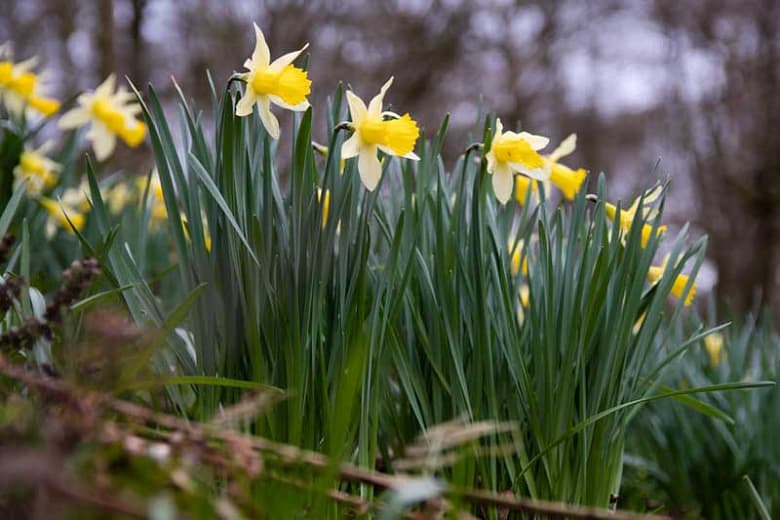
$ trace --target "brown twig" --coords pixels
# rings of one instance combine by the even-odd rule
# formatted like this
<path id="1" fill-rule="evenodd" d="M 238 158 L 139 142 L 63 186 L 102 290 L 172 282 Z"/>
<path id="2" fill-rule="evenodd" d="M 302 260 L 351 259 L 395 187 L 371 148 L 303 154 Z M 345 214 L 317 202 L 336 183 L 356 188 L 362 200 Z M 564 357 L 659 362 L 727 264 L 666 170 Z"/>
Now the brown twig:
<path id="1" fill-rule="evenodd" d="M 220 441 L 229 446 L 248 447 L 274 457 L 288 464 L 301 464 L 321 470 L 336 470 L 341 480 L 363 483 L 384 489 L 395 489 L 414 481 L 415 477 L 399 475 L 390 475 L 357 467 L 348 463 L 336 464 L 324 455 L 266 439 L 217 428 L 210 424 L 187 422 L 176 417 L 151 410 L 133 403 L 90 391 L 70 387 L 60 380 L 55 380 L 38 375 L 10 363 L 0 355 L 0 373 L 23 383 L 61 402 L 72 402 L 78 404 L 82 398 L 89 396 L 92 402 L 106 406 L 115 412 L 143 423 L 152 423 L 185 435 L 191 441 L 203 442 L 208 439 Z M 571 505 L 560 503 L 528 499 L 509 494 L 461 488 L 443 484 L 441 496 L 457 498 L 471 503 L 513 511 L 544 515 L 550 517 L 602 520 L 668 520 L 670 517 Z M 343 496 L 340 491 L 330 497 L 345 503 L 352 502 L 358 507 L 358 502 Z"/>

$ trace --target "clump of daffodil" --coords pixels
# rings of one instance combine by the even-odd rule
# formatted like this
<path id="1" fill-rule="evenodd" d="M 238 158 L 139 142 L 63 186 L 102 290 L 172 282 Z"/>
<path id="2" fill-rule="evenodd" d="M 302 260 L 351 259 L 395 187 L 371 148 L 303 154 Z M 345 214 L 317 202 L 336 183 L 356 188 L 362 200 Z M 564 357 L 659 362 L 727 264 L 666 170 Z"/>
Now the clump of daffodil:
<path id="1" fill-rule="evenodd" d="M 49 215 L 45 228 L 45 233 L 48 238 L 53 237 L 56 233 L 58 227 L 64 229 L 69 233 L 74 234 L 73 227 L 80 231 L 83 229 L 86 222 L 86 215 L 91 208 L 90 203 L 85 190 L 88 189 L 86 184 L 82 183 L 79 187 L 64 190 L 59 199 L 55 200 L 47 197 L 41 197 L 37 200 L 42 205 Z"/>
<path id="2" fill-rule="evenodd" d="M 690 306 L 695 296 L 696 288 L 696 283 L 691 284 L 690 290 L 686 293 L 685 290 L 689 282 L 689 276 L 685 274 L 680 274 L 675 279 L 670 293 L 676 298 L 680 299 L 684 298 L 684 306 Z M 651 266 L 648 271 L 647 275 L 647 279 L 651 284 L 655 284 L 662 278 L 668 263 L 668 255 L 664 260 L 661 266 Z"/>
<path id="3" fill-rule="evenodd" d="M 72 109 L 63 115 L 59 122 L 60 129 L 74 129 L 90 124 L 90 128 L 87 134 L 87 139 L 91 141 L 96 158 L 101 161 L 109 157 L 115 149 L 117 137 L 124 141 L 129 147 L 136 147 L 142 143 L 146 135 L 146 125 L 134 117 L 141 112 L 141 107 L 134 101 L 134 94 L 121 87 L 115 91 L 115 78 L 112 74 L 92 92 L 82 93 L 78 98 L 79 106 Z"/>
<path id="4" fill-rule="evenodd" d="M 51 149 L 51 143 L 48 142 L 36 149 L 25 149 L 20 156 L 18 165 L 13 169 L 14 179 L 15 186 L 26 181 L 26 190 L 27 194 L 33 197 L 38 197 L 45 191 L 56 186 L 62 166 L 44 155 Z"/>
<path id="5" fill-rule="evenodd" d="M 544 181 L 550 177 L 550 170 L 544 159 L 538 152 L 548 144 L 549 138 L 524 132 L 517 133 L 509 131 L 503 133 L 503 126 L 499 118 L 497 119 L 495 132 L 489 151 L 486 155 L 488 173 L 492 175 L 492 184 L 497 198 L 501 204 L 506 204 L 511 197 L 514 173 L 520 173 L 532 179 Z"/>
<path id="6" fill-rule="evenodd" d="M 413 150 L 419 134 L 418 126 L 408 113 L 401 116 L 392 112 L 382 110 L 384 96 L 394 80 L 392 76 L 383 86 L 378 94 L 372 99 L 367 108 L 363 101 L 351 91 L 346 92 L 351 119 L 349 127 L 354 133 L 342 146 L 341 155 L 344 160 L 358 156 L 358 169 L 362 183 L 370 191 L 375 190 L 381 177 L 382 165 L 377 155 L 379 150 L 386 154 L 414 160 L 420 160 Z"/>
<path id="7" fill-rule="evenodd" d="M 659 214 L 655 204 L 664 189 L 659 185 L 645 192 L 644 200 L 639 196 L 628 209 L 621 209 L 619 218 L 620 218 L 621 239 L 625 240 L 637 212 L 641 210 L 641 218 L 646 221 L 654 218 Z M 652 235 L 653 226 L 647 223 L 643 223 L 641 233 L 641 245 L 644 248 Z M 608 218 L 613 221 L 617 216 L 618 212 L 616 206 L 609 203 L 605 203 L 605 212 Z M 656 231 L 656 235 L 660 237 L 665 233 L 667 226 L 661 224 Z M 640 209 L 640 202 L 642 202 L 642 206 Z"/>
<path id="8" fill-rule="evenodd" d="M 252 56 L 243 65 L 249 71 L 238 76 L 246 85 L 244 94 L 236 106 L 236 116 L 247 116 L 251 114 L 256 104 L 260 118 L 268 134 L 274 139 L 278 139 L 280 133 L 278 120 L 270 110 L 271 103 L 286 109 L 297 111 L 304 111 L 310 106 L 306 98 L 311 92 L 311 84 L 306 71 L 291 64 L 308 47 L 307 43 L 301 49 L 284 55 L 271 62 L 269 49 L 262 32 L 258 26 L 254 24 L 256 43 Z"/>
<path id="9" fill-rule="evenodd" d="M 42 95 L 40 77 L 31 71 L 37 63 L 36 57 L 14 64 L 10 45 L 6 43 L 0 46 L 0 98 L 10 113 L 19 116 L 26 111 L 38 113 L 46 117 L 50 117 L 60 109 L 59 101 Z"/>
<path id="10" fill-rule="evenodd" d="M 717 368 L 720 364 L 723 352 L 724 339 L 722 333 L 714 332 L 704 337 L 704 346 L 709 358 L 710 366 L 713 368 Z"/>
<path id="11" fill-rule="evenodd" d="M 579 190 L 587 175 L 587 171 L 582 168 L 573 170 L 567 166 L 560 163 L 560 159 L 574 152 L 576 148 L 576 134 L 571 134 L 559 144 L 559 146 L 550 154 L 544 158 L 546 164 L 550 170 L 550 182 L 559 188 L 566 199 L 573 200 Z"/>

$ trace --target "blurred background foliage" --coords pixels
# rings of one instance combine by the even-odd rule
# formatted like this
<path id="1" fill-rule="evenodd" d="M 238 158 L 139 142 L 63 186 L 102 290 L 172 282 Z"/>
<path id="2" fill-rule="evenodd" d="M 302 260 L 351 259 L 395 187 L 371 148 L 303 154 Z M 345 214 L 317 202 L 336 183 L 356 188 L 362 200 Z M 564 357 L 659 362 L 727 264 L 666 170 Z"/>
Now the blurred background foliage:
<path id="1" fill-rule="evenodd" d="M 503 118 L 551 136 L 554 143 L 572 131 L 581 135 L 573 162 L 607 174 L 614 191 L 625 200 L 661 176 L 670 175 L 674 186 L 666 215 L 671 225 L 692 221 L 694 232 L 709 234 L 708 260 L 699 278 L 700 292 L 714 287 L 721 302 L 740 312 L 766 303 L 780 313 L 777 285 L 780 199 L 780 59 L 780 3 L 775 0 L 599 0 L 585 3 L 575 0 L 398 0 L 382 2 L 340 1 L 150 0 L 0 0 L 0 41 L 12 40 L 19 58 L 40 54 L 57 94 L 63 99 L 93 86 L 113 71 L 129 77 L 140 87 L 152 81 L 165 104 L 175 104 L 174 76 L 201 107 L 209 104 L 209 88 L 203 77 L 207 68 L 221 85 L 254 43 L 246 25 L 255 19 L 264 29 L 271 48 L 289 49 L 310 41 L 313 105 L 321 104 L 340 79 L 348 78 L 356 92 L 367 94 L 395 73 L 394 101 L 416 116 L 428 137 L 433 135 L 444 112 L 452 111 L 449 147 L 460 147 L 485 105 Z M 147 173 L 153 162 L 147 146 L 138 150 L 123 149 L 112 164 Z M 315 135 L 324 138 L 325 120 L 314 120 Z M 453 161 L 462 149 L 444 148 L 444 159 Z"/>

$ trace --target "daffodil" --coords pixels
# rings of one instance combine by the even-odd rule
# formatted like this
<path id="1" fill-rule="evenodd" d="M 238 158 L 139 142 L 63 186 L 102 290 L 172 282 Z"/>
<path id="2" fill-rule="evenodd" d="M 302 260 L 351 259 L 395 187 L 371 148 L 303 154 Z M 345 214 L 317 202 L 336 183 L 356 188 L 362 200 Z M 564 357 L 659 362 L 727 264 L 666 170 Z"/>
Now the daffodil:
<path id="1" fill-rule="evenodd" d="M 301 49 L 284 55 L 271 62 L 270 52 L 261 29 L 254 23 L 256 43 L 252 56 L 243 65 L 249 71 L 238 76 L 246 83 L 245 92 L 236 107 L 236 116 L 249 116 L 256 104 L 260 118 L 268 134 L 274 139 L 278 139 L 280 133 L 278 120 L 270 110 L 271 103 L 293 111 L 304 111 L 310 106 L 306 98 L 311 92 L 311 84 L 306 71 L 291 64 L 309 45 L 304 45 Z"/>
<path id="2" fill-rule="evenodd" d="M 91 207 L 86 192 L 87 186 L 83 182 L 79 187 L 66 189 L 61 195 L 59 201 L 46 197 L 41 197 L 37 200 L 42 205 L 49 215 L 45 228 L 45 234 L 49 238 L 54 236 L 58 227 L 64 229 L 69 233 L 74 234 L 73 227 L 80 231 L 82 230 L 86 222 L 86 214 Z"/>
<path id="3" fill-rule="evenodd" d="M 107 191 L 103 198 L 108 202 L 109 211 L 113 214 L 120 214 L 129 203 L 132 202 L 135 197 L 133 190 L 128 185 L 126 182 L 118 182 L 109 189 Z"/>
<path id="4" fill-rule="evenodd" d="M 518 294 L 519 304 L 517 307 L 517 321 L 521 326 L 524 320 L 525 310 L 528 309 L 530 302 L 530 288 L 528 284 L 522 284 L 518 290 Z"/>
<path id="5" fill-rule="evenodd" d="M 648 220 L 655 218 L 658 214 L 656 203 L 663 190 L 660 184 L 646 192 L 643 200 L 642 207 L 639 207 L 642 197 L 638 197 L 628 209 L 621 209 L 620 214 L 620 219 L 621 239 L 624 240 L 630 229 L 636 214 L 641 208 L 641 219 Z M 643 223 L 641 233 L 641 244 L 644 249 L 653 233 L 653 226 L 647 223 Z M 605 211 L 608 218 L 613 221 L 617 216 L 617 208 L 613 204 L 605 203 Z M 661 224 L 656 231 L 656 235 L 660 237 L 665 233 L 667 226 Z"/>
<path id="6" fill-rule="evenodd" d="M 67 129 L 75 129 L 91 123 L 90 128 L 87 134 L 87 139 L 91 141 L 96 158 L 101 161 L 109 157 L 115 149 L 117 137 L 124 141 L 129 147 L 136 147 L 142 143 L 146 134 L 146 125 L 134 117 L 141 112 L 140 106 L 133 102 L 134 94 L 121 87 L 115 91 L 115 78 L 112 74 L 92 92 L 82 93 L 78 98 L 79 106 L 65 113 L 59 121 L 60 128 Z"/>
<path id="7" fill-rule="evenodd" d="M 51 149 L 51 143 L 47 142 L 37 149 L 25 149 L 21 154 L 19 160 L 19 164 L 14 168 L 13 172 L 15 179 L 15 185 L 27 181 L 26 188 L 28 195 L 35 197 L 39 196 L 46 190 L 56 186 L 62 166 L 44 155 Z"/>
<path id="8" fill-rule="evenodd" d="M 675 279 L 672 286 L 671 293 L 674 297 L 680 299 L 684 298 L 684 306 L 690 306 L 695 296 L 696 288 L 696 283 L 692 284 L 689 291 L 686 294 L 685 289 L 689 282 L 689 275 L 683 274 L 679 274 Z M 647 276 L 647 280 L 652 284 L 657 283 L 663 276 L 668 264 L 668 255 L 664 260 L 661 266 L 651 266 L 648 271 Z"/>
<path id="9" fill-rule="evenodd" d="M 511 197 L 514 173 L 520 173 L 532 179 L 544 181 L 550 177 L 550 169 L 538 151 L 546 146 L 549 142 L 549 138 L 524 132 L 517 133 L 509 131 L 504 132 L 502 122 L 497 118 L 495 133 L 489 151 L 486 155 L 488 173 L 492 175 L 492 184 L 497 198 L 502 204 L 506 204 Z"/>
<path id="10" fill-rule="evenodd" d="M 550 154 L 544 158 L 545 163 L 550 170 L 550 181 L 561 190 L 566 199 L 573 200 L 579 190 L 587 175 L 587 171 L 582 168 L 573 170 L 567 166 L 560 163 L 560 159 L 574 152 L 576 148 L 576 134 L 571 134 L 559 144 L 559 146 Z"/>
<path id="11" fill-rule="evenodd" d="M 390 156 L 396 156 L 414 160 L 420 160 L 413 150 L 420 131 L 417 124 L 408 113 L 401 116 L 390 111 L 383 112 L 383 99 L 393 80 L 392 76 L 383 86 L 378 94 L 372 99 L 367 108 L 363 101 L 351 91 L 346 92 L 351 119 L 349 127 L 354 133 L 342 146 L 341 155 L 344 160 L 358 156 L 358 169 L 362 183 L 369 192 L 375 190 L 381 177 L 382 165 L 377 155 L 379 150 Z"/>
<path id="12" fill-rule="evenodd" d="M 704 337 L 704 346 L 709 358 L 710 366 L 713 368 L 717 368 L 720 364 L 723 352 L 724 339 L 722 333 L 714 332 Z"/>
<path id="13" fill-rule="evenodd" d="M 37 58 L 34 57 L 19 63 L 14 64 L 10 44 L 5 44 L 0 47 L 0 97 L 9 112 L 18 116 L 25 112 L 34 111 L 46 117 L 50 117 L 59 110 L 60 104 L 57 100 L 42 95 L 40 77 L 31 71 L 37 65 Z"/>

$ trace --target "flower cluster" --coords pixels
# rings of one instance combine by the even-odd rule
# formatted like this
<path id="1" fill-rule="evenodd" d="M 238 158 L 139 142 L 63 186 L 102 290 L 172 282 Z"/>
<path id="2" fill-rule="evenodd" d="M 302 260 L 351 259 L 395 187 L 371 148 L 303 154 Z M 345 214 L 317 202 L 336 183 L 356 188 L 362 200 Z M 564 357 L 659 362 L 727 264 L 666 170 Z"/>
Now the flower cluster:
<path id="1" fill-rule="evenodd" d="M 0 98 L 8 111 L 15 116 L 39 114 L 49 118 L 60 109 L 60 102 L 42 94 L 41 78 L 31 70 L 37 65 L 37 58 L 33 57 L 22 62 L 14 63 L 10 44 L 0 45 Z"/>

